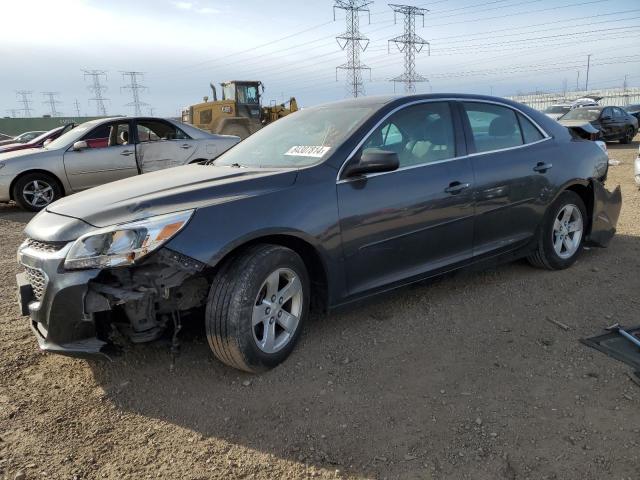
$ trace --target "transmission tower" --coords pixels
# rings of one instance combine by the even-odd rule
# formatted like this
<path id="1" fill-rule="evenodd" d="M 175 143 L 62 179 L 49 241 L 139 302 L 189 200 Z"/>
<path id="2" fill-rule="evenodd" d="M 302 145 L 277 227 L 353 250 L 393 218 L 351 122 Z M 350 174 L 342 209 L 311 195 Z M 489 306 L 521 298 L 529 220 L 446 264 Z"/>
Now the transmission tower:
<path id="1" fill-rule="evenodd" d="M 60 112 L 57 111 L 56 105 L 62 103 L 55 98 L 59 95 L 59 92 L 41 92 L 45 99 L 42 103 L 49 106 L 50 112 L 51 117 L 55 117 L 60 116 Z"/>
<path id="2" fill-rule="evenodd" d="M 388 40 L 388 46 L 389 52 L 392 41 L 396 45 L 400 52 L 404 53 L 404 73 L 390 80 L 395 83 L 400 82 L 405 84 L 405 93 L 416 93 L 415 83 L 422 82 L 428 82 L 428 79 L 416 73 L 415 68 L 415 59 L 416 53 L 420 53 L 426 44 L 430 56 L 430 44 L 415 33 L 415 22 L 417 16 L 421 16 L 424 28 L 424 13 L 430 11 L 426 9 L 408 5 L 388 4 L 394 10 L 394 23 L 398 13 L 404 15 L 404 34 Z"/>
<path id="3" fill-rule="evenodd" d="M 372 0 L 336 0 L 333 7 L 334 13 L 334 22 L 336 9 L 340 9 L 345 11 L 346 23 L 346 32 L 336 38 L 341 49 L 347 53 L 347 62 L 341 65 L 336 68 L 336 82 L 338 78 L 338 70 L 347 70 L 347 79 L 346 84 L 348 93 L 354 97 L 358 97 L 365 94 L 362 76 L 362 70 L 372 70 L 360 61 L 360 51 L 364 52 L 369 45 L 369 39 L 360 33 L 359 28 L 360 12 L 368 12 L 370 22 L 370 12 L 368 8 L 373 2 Z"/>
<path id="4" fill-rule="evenodd" d="M 130 83 L 120 88 L 130 90 L 132 95 L 133 101 L 124 106 L 132 106 L 134 109 L 134 116 L 142 116 L 142 107 L 149 105 L 140 100 L 140 92 L 148 88 L 138 83 L 138 76 L 142 79 L 144 72 L 127 71 L 125 72 L 120 72 L 123 74 L 123 78 L 129 77 Z"/>
<path id="5" fill-rule="evenodd" d="M 6 109 L 7 113 L 13 118 L 17 118 L 18 116 L 19 109 Z"/>
<path id="6" fill-rule="evenodd" d="M 76 114 L 77 117 L 81 117 L 80 106 L 80 105 L 77 99 L 75 99 L 74 103 L 74 107 Z"/>
<path id="7" fill-rule="evenodd" d="M 19 98 L 19 103 L 22 103 L 23 106 L 22 110 L 25 118 L 31 118 L 31 101 L 30 97 L 33 91 L 21 90 L 16 92 L 16 94 Z"/>
<path id="8" fill-rule="evenodd" d="M 107 87 L 101 84 L 101 77 L 104 77 L 105 81 L 107 78 L 107 72 L 100 70 L 83 70 L 85 79 L 89 77 L 93 83 L 87 88 L 94 94 L 94 98 L 89 99 L 90 102 L 95 102 L 98 116 L 107 116 L 107 110 L 106 112 L 105 102 L 109 100 L 103 96 L 103 93 L 107 91 Z"/>

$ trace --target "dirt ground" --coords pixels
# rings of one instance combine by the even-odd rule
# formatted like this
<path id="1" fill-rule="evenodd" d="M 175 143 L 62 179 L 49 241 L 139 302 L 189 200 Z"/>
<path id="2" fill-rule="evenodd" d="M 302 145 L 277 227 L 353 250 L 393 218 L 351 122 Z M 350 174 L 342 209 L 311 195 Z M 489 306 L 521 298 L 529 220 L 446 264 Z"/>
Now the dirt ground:
<path id="1" fill-rule="evenodd" d="M 397 291 L 326 317 L 312 318 L 297 349 L 286 363 L 265 375 L 250 376 L 223 366 L 213 357 L 200 330 L 187 331 L 176 367 L 171 371 L 167 344 L 133 346 L 113 362 L 80 360 L 40 353 L 25 319 L 19 316 L 15 292 L 16 250 L 22 238 L 22 227 L 32 217 L 13 206 L 0 207 L 0 478 L 223 479 L 310 478 L 492 479 L 639 479 L 640 472 L 640 387 L 630 380 L 630 368 L 578 343 L 580 337 L 595 335 L 614 321 L 629 325 L 638 324 L 640 281 L 640 194 L 633 184 L 633 160 L 638 150 L 638 141 L 628 146 L 610 145 L 610 156 L 623 164 L 611 167 L 608 185 L 622 184 L 624 200 L 618 234 L 608 249 L 587 249 L 573 268 L 559 272 L 539 271 L 520 261 L 483 272 L 465 272 Z M 552 318 L 571 327 L 566 332 L 547 320 Z"/>

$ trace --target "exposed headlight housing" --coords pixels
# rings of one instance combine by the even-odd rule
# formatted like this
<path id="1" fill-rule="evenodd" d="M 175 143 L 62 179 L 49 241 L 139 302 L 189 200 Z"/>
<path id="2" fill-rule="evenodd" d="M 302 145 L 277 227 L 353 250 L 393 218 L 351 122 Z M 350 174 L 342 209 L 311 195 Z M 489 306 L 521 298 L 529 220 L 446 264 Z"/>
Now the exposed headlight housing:
<path id="1" fill-rule="evenodd" d="M 135 264 L 142 258 L 157 249 L 177 234 L 186 225 L 193 214 L 193 210 L 189 210 L 175 213 L 151 217 L 139 221 L 102 228 L 91 232 L 77 239 L 69 250 L 64 264 L 66 269 L 108 268 Z"/>

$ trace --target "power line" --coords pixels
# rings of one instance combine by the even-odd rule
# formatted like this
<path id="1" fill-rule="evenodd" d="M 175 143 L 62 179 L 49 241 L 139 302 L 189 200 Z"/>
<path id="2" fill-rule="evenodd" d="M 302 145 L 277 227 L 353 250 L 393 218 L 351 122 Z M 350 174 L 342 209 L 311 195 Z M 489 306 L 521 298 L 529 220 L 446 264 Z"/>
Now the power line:
<path id="1" fill-rule="evenodd" d="M 92 83 L 88 88 L 94 94 L 94 98 L 89 99 L 90 102 L 95 102 L 98 116 L 107 116 L 105 102 L 109 100 L 103 96 L 103 93 L 107 91 L 107 87 L 101 84 L 101 77 L 104 77 L 105 81 L 107 78 L 107 72 L 102 70 L 83 70 L 85 80 L 88 76 L 91 79 Z"/>
<path id="2" fill-rule="evenodd" d="M 132 106 L 134 109 L 134 116 L 142 116 L 142 106 L 148 106 L 148 104 L 140 100 L 140 92 L 148 88 L 138 82 L 138 78 L 142 79 L 145 72 L 127 71 L 122 72 L 123 79 L 129 77 L 130 83 L 120 88 L 131 91 L 133 101 L 124 106 Z"/>
<path id="3" fill-rule="evenodd" d="M 25 118 L 31 118 L 31 101 L 30 97 L 33 92 L 25 90 L 20 90 L 15 92 L 19 99 L 19 103 L 21 103 L 23 107 L 22 110 Z"/>
<path id="4" fill-rule="evenodd" d="M 49 106 L 50 112 L 51 117 L 56 117 L 62 115 L 58 111 L 56 105 L 62 103 L 55 97 L 59 96 L 59 92 L 40 92 L 46 98 L 42 103 Z"/>
<path id="5" fill-rule="evenodd" d="M 398 13 L 404 15 L 404 34 L 388 40 L 388 46 L 389 52 L 391 43 L 394 43 L 400 51 L 404 53 L 404 73 L 390 80 L 394 83 L 394 92 L 395 90 L 395 83 L 400 82 L 405 84 L 405 93 L 416 93 L 415 83 L 422 82 L 428 82 L 427 78 L 415 72 L 415 59 L 416 53 L 420 53 L 426 44 L 428 48 L 428 53 L 430 53 L 430 47 L 428 42 L 415 33 L 415 20 L 417 16 L 421 16 L 424 24 L 424 15 L 427 9 L 413 6 L 394 4 L 388 4 L 394 12 L 394 22 Z"/>
<path id="6" fill-rule="evenodd" d="M 371 69 L 360 61 L 360 50 L 365 51 L 369 42 L 368 38 L 361 34 L 359 28 L 359 18 L 360 12 L 365 12 L 370 13 L 368 6 L 374 2 L 370 0 L 336 0 L 333 8 L 335 21 L 335 13 L 336 9 L 344 10 L 346 15 L 346 32 L 341 35 L 336 37 L 336 40 L 343 51 L 347 51 L 347 62 L 337 67 L 336 68 L 336 82 L 338 77 L 337 70 L 345 70 L 348 72 L 347 77 L 347 90 L 355 98 L 365 94 L 362 76 L 362 70 L 369 70 Z"/>
<path id="7" fill-rule="evenodd" d="M 81 116 L 80 107 L 80 105 L 78 99 L 75 99 L 74 103 L 74 107 L 76 112 L 76 116 L 79 117 Z"/>

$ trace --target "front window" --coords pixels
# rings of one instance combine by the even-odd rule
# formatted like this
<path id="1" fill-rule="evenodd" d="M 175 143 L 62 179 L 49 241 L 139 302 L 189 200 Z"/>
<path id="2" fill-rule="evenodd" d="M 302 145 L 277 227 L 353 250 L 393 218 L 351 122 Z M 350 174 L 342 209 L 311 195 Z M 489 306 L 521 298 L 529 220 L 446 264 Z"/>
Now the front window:
<path id="1" fill-rule="evenodd" d="M 578 108 L 570 111 L 562 117 L 562 120 L 577 120 L 594 121 L 598 119 L 600 115 L 601 109 L 582 108 Z"/>
<path id="2" fill-rule="evenodd" d="M 405 108 L 392 115 L 381 124 L 371 135 L 364 144 L 363 149 L 379 149 L 397 152 L 399 160 L 399 166 L 404 167 L 430 163 L 448 159 L 455 157 L 455 138 L 452 118 L 448 102 L 430 102 Z"/>
<path id="3" fill-rule="evenodd" d="M 303 167 L 325 161 L 347 139 L 378 106 L 372 107 L 359 106 L 344 107 L 326 106 L 301 110 L 283 118 L 258 131 L 217 159 L 215 164 L 225 166 L 268 167 L 280 168 Z"/>
<path id="4" fill-rule="evenodd" d="M 237 102 L 241 104 L 258 104 L 259 102 L 258 85 L 237 85 Z"/>

